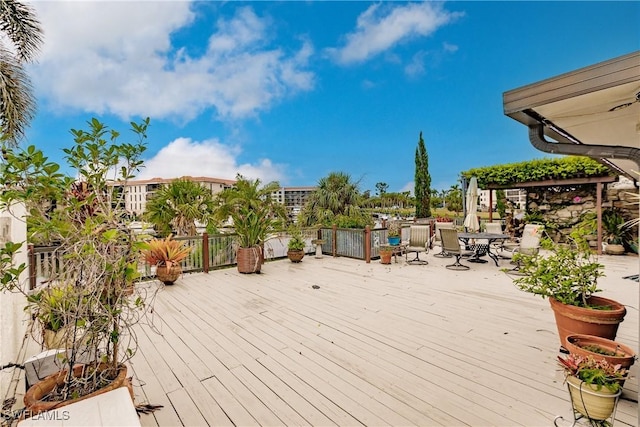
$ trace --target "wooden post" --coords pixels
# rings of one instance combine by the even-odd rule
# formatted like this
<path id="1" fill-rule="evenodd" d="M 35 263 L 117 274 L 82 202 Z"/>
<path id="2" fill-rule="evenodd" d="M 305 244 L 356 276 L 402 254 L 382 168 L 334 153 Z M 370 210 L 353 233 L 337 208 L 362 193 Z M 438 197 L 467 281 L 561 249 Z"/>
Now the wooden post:
<path id="1" fill-rule="evenodd" d="M 28 244 L 27 248 L 29 279 L 29 290 L 32 290 L 36 288 L 36 260 L 34 250 L 34 244 Z"/>
<path id="2" fill-rule="evenodd" d="M 602 256 L 602 192 L 603 186 L 602 182 L 597 182 L 596 197 L 597 226 L 597 254 Z"/>
<path id="3" fill-rule="evenodd" d="M 364 235 L 364 252 L 366 264 L 371 262 L 371 230 L 369 225 L 368 224 L 365 228 Z"/>
<path id="4" fill-rule="evenodd" d="M 332 226 L 332 253 L 333 257 L 337 257 L 337 226 L 338 225 L 334 224 Z"/>
<path id="5" fill-rule="evenodd" d="M 202 247 L 202 251 L 203 263 L 202 265 L 204 273 L 208 273 L 209 271 L 210 264 L 209 253 L 209 237 L 207 232 L 204 232 L 202 236 L 203 240 Z"/>

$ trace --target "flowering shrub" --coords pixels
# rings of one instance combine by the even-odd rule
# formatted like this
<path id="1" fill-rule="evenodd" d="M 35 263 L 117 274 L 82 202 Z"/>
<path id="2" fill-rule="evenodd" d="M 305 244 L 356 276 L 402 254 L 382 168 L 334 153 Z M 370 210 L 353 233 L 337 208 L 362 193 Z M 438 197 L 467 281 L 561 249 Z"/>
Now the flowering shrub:
<path id="1" fill-rule="evenodd" d="M 453 222 L 453 220 L 452 218 L 444 217 L 436 217 L 436 222 Z"/>
<path id="2" fill-rule="evenodd" d="M 574 376 L 588 384 L 593 384 L 598 391 L 604 386 L 613 393 L 617 393 L 620 389 L 625 378 L 626 378 L 628 371 L 619 364 L 615 365 L 609 363 L 603 359 L 596 359 L 592 356 L 578 356 L 571 354 L 565 357 L 558 356 L 558 361 L 560 365 L 564 370 L 566 375 L 570 375 Z"/>

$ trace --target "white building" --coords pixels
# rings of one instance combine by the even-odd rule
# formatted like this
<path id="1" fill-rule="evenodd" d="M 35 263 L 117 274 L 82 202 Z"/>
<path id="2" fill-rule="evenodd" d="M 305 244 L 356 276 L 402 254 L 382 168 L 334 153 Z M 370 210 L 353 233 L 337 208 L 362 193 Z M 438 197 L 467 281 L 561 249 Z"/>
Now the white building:
<path id="1" fill-rule="evenodd" d="M 526 208 L 526 191 L 519 189 L 505 189 L 504 191 L 506 200 L 513 204 L 514 208 L 518 210 Z M 496 190 L 480 190 L 479 193 L 479 202 L 478 207 L 483 211 L 488 211 L 489 206 L 490 192 L 492 192 L 492 210 L 495 211 L 497 203 Z"/>
<path id="2" fill-rule="evenodd" d="M 125 185 L 116 183 L 111 185 L 121 188 L 124 193 L 125 209 L 129 212 L 139 215 L 145 212 L 147 202 L 158 189 L 171 183 L 176 179 L 155 178 L 145 180 L 136 180 L 128 181 Z M 214 195 L 234 185 L 236 181 L 218 178 L 204 177 L 195 177 L 185 176 L 177 179 L 187 179 L 201 185 L 209 190 Z"/>
<path id="3" fill-rule="evenodd" d="M 277 191 L 272 194 L 272 199 L 280 203 L 285 205 L 289 219 L 296 221 L 295 220 L 308 198 L 316 189 L 316 187 L 282 187 Z"/>

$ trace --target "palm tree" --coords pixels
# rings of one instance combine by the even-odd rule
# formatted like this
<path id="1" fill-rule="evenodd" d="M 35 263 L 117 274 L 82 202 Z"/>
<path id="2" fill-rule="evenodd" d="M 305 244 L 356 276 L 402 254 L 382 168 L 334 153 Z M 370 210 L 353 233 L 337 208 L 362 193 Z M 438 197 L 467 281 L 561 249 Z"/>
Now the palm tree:
<path id="1" fill-rule="evenodd" d="M 372 218 L 359 206 L 359 194 L 357 183 L 351 182 L 351 178 L 348 174 L 341 172 L 334 172 L 319 180 L 316 191 L 310 195 L 298 218 L 302 226 L 313 226 L 320 225 L 329 226 L 336 222 L 339 226 L 362 227 L 372 223 Z"/>
<path id="2" fill-rule="evenodd" d="M 235 230 L 239 237 L 241 247 L 250 247 L 264 243 L 270 232 L 281 226 L 286 216 L 286 208 L 271 197 L 272 193 L 280 189 L 279 183 L 274 181 L 262 186 L 260 179 L 250 180 L 238 174 L 236 184 L 232 187 L 226 189 L 219 193 L 216 200 L 217 208 L 215 212 L 215 219 L 222 222 L 231 218 Z"/>
<path id="3" fill-rule="evenodd" d="M 166 235 L 172 232 L 179 236 L 193 236 L 197 234 L 196 227 L 196 221 L 202 223 L 208 223 L 214 211 L 213 197 L 210 191 L 197 183 L 186 179 L 178 179 L 173 181 L 167 186 L 161 188 L 147 204 L 144 216 L 146 220 L 154 224 L 159 233 Z"/>
<path id="4" fill-rule="evenodd" d="M 42 43 L 42 30 L 39 22 L 32 7 L 14 0 L 1 0 L 0 5 L 0 30 L 4 36 L 0 44 L 0 124 L 1 140 L 3 145 L 17 146 L 18 142 L 24 135 L 26 127 L 35 114 L 35 100 L 32 93 L 30 80 L 24 68 L 24 64 L 32 62 Z"/>

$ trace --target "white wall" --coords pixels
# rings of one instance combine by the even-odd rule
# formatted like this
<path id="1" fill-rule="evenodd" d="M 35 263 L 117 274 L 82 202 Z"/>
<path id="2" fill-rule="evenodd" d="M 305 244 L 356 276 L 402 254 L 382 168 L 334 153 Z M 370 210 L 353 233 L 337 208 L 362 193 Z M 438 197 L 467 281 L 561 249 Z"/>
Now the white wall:
<path id="1" fill-rule="evenodd" d="M 18 356 L 27 328 L 27 317 L 24 311 L 26 301 L 25 296 L 19 293 L 0 292 L 0 365 L 5 365 L 9 363 L 22 363 L 22 360 L 18 360 Z M 15 205 L 8 211 L 0 212 L 0 244 L 4 245 L 5 241 L 25 242 L 23 247 L 14 260 L 17 265 L 28 262 L 26 242 L 26 226 L 24 219 L 26 212 L 24 205 Z M 0 401 L 7 397 L 7 391 L 15 378 L 22 375 L 22 371 L 11 368 L 0 371 Z M 21 278 L 24 289 L 28 289 L 28 273 L 26 270 Z"/>

